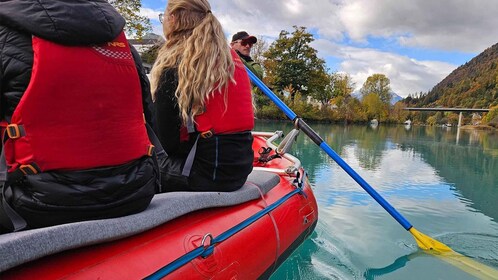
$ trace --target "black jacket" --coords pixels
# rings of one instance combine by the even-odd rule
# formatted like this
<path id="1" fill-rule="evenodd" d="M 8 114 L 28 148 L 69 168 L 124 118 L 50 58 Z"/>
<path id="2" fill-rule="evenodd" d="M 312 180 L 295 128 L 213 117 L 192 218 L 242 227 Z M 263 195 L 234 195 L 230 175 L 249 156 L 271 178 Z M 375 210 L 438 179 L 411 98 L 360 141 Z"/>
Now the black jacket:
<path id="1" fill-rule="evenodd" d="M 117 37 L 125 25 L 125 21 L 106 0 L 46 0 L 42 1 L 24 0 L 0 0 L 0 118 L 9 121 L 29 82 L 33 63 L 33 53 L 31 41 L 32 35 L 64 45 L 87 45 L 100 44 L 111 41 Z M 142 87 L 144 111 L 147 122 L 154 127 L 155 125 L 152 103 L 150 95 L 150 87 L 138 53 L 132 48 L 133 53 L 139 74 Z"/>
<path id="2" fill-rule="evenodd" d="M 145 157 L 119 166 L 73 171 L 54 171 L 25 176 L 7 184 L 2 191 L 5 199 L 0 202 L 0 218 L 5 205 L 9 205 L 23 217 L 31 228 L 84 220 L 120 216 L 137 212 L 146 208 L 159 185 L 159 174 L 157 164 L 151 157 Z M 33 64 L 32 35 L 60 44 L 84 46 L 104 43 L 114 40 L 122 31 L 126 22 L 106 0 L 0 0 L 0 119 L 9 121 L 29 83 Z M 143 104 L 147 122 L 154 126 L 149 84 L 137 52 L 132 48 L 142 87 Z M 12 226 L 4 223 L 0 225 L 0 233 Z"/>

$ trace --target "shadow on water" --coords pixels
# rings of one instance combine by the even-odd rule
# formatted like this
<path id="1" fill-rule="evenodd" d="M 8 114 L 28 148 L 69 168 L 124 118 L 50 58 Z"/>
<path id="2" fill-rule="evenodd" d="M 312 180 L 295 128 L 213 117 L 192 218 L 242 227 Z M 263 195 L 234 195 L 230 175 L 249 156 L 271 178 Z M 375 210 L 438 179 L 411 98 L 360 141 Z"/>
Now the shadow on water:
<path id="1" fill-rule="evenodd" d="M 411 260 L 418 257 L 431 257 L 431 256 L 422 251 L 416 251 L 416 252 L 397 258 L 393 263 L 387 266 L 380 268 L 370 268 L 365 271 L 363 275 L 364 279 L 370 280 L 375 279 L 380 277 L 391 273 L 394 272 L 399 269 L 405 267 L 406 264 Z"/>
<path id="2" fill-rule="evenodd" d="M 478 261 L 491 267 L 498 267 L 498 236 L 494 236 L 485 234 L 471 233 L 460 233 L 456 234 L 447 234 L 443 236 L 438 236 L 438 239 L 444 241 L 445 244 L 450 245 L 450 247 L 455 246 L 458 242 L 459 251 L 466 256 Z M 399 257 L 392 264 L 379 268 L 367 268 L 363 274 L 364 279 L 370 280 L 380 278 L 385 275 L 390 274 L 406 266 L 411 261 L 417 258 L 435 258 L 435 257 L 420 250 L 415 251 L 415 252 Z"/>

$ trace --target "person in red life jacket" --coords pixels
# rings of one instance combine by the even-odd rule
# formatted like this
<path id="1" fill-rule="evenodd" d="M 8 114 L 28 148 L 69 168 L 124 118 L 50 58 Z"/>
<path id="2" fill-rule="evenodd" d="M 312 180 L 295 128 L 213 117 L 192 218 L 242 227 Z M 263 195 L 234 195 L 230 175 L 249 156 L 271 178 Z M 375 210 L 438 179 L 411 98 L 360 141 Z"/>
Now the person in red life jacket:
<path id="1" fill-rule="evenodd" d="M 235 52 L 231 50 L 226 41 L 221 25 L 212 12 L 209 3 L 205 0 L 169 0 L 163 19 L 163 30 L 166 41 L 160 50 L 151 72 L 151 83 L 158 125 L 157 135 L 168 155 L 160 160 L 162 186 L 164 191 L 233 191 L 239 189 L 245 182 L 252 169 L 253 158 L 252 143 L 253 139 L 251 134 L 254 124 L 250 82 L 243 63 Z"/>
<path id="2" fill-rule="evenodd" d="M 23 0 L 0 1 L 0 86 L 2 131 L 4 131 L 2 157 L 0 161 L 0 233 L 72 222 L 121 216 L 139 212 L 146 208 L 160 185 L 158 163 L 153 156 L 153 148 L 148 137 L 145 121 L 154 127 L 154 117 L 149 84 L 137 52 L 129 45 L 123 32 L 125 21 L 106 0 L 39 1 Z"/>

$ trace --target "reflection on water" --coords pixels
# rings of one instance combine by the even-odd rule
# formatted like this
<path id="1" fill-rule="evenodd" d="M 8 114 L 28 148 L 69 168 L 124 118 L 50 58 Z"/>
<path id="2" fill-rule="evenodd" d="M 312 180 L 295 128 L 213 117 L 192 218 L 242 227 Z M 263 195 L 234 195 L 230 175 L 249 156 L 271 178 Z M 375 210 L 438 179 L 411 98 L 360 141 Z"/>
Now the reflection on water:
<path id="1" fill-rule="evenodd" d="M 494 205 L 498 199 L 498 133 L 453 128 L 389 126 L 380 125 L 374 129 L 369 126 L 342 126 L 318 124 L 311 126 L 341 157 L 420 231 L 448 245 L 455 250 L 498 269 L 498 208 Z M 421 257 L 413 238 L 394 220 L 337 165 L 307 137 L 301 134 L 291 153 L 300 158 L 308 172 L 318 200 L 320 220 L 314 235 L 273 275 L 272 279 L 472 279 L 472 277 L 456 268 L 425 254 Z M 288 123 L 269 123 L 257 122 L 257 130 L 289 132 L 293 127 Z"/>

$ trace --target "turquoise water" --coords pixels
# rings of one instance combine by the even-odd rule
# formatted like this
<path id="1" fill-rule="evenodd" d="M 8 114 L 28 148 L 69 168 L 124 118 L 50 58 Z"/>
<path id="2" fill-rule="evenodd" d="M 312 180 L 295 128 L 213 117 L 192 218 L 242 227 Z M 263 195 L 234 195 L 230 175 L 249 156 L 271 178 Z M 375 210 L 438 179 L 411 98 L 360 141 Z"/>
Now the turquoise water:
<path id="1" fill-rule="evenodd" d="M 313 128 L 339 155 L 391 204 L 419 231 L 445 244 L 462 254 L 498 270 L 498 132 L 460 130 L 456 128 L 387 126 L 380 125 L 375 129 L 368 126 L 311 125 Z M 315 231 L 273 275 L 273 279 L 477 279 L 471 275 L 452 265 L 419 250 L 411 234 L 402 227 L 337 165 L 307 137 L 300 135 L 291 152 L 300 159 L 307 170 L 319 205 L 319 222 Z M 269 131 L 282 130 L 288 133 L 292 128 L 288 122 L 271 123 L 257 122 L 257 131 Z"/>

